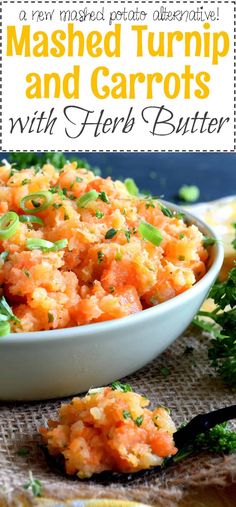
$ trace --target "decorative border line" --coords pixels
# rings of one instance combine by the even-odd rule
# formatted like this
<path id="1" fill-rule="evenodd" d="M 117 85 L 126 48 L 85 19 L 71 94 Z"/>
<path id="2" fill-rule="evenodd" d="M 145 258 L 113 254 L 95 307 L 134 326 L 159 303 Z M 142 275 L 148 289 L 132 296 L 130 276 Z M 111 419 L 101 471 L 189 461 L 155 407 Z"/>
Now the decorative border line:
<path id="1" fill-rule="evenodd" d="M 205 149 L 186 150 L 148 149 L 144 150 L 140 149 L 128 150 L 86 150 L 79 150 L 81 153 L 236 153 L 236 0 L 2 0 L 0 3 L 0 153 L 4 151 L 3 144 L 3 124 L 2 120 L 3 106 L 2 81 L 3 72 L 2 43 L 2 30 L 3 26 L 2 17 L 3 14 L 2 9 L 2 4 L 85 4 L 155 4 L 230 4 L 234 5 L 234 78 L 234 104 L 233 108 L 234 112 L 234 148 L 230 150 L 203 150 Z M 26 152 L 45 153 L 49 150 L 42 150 L 8 150 L 9 153 L 15 152 L 19 153 Z M 54 153 L 76 153 L 79 151 L 74 149 L 66 150 L 50 150 Z"/>
<path id="2" fill-rule="evenodd" d="M 3 106 L 2 93 L 2 85 L 3 87 L 2 80 L 2 74 L 3 70 L 2 65 L 3 65 L 2 48 L 2 7 L 2 3 L 0 3 L 0 151 L 4 151 L 2 149 L 2 138 L 3 134 L 2 127 L 2 116 L 3 112 L 2 110 Z"/>

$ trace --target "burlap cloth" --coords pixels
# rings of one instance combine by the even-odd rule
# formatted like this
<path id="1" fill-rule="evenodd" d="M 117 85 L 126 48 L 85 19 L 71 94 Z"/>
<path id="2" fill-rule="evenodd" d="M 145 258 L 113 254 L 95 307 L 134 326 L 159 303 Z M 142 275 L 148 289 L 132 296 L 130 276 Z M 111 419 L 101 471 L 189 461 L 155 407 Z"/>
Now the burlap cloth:
<path id="1" fill-rule="evenodd" d="M 63 476 L 51 469 L 46 460 L 43 451 L 39 446 L 40 440 L 37 429 L 46 423 L 47 419 L 55 417 L 62 400 L 45 402 L 13 404 L 0 404 L 0 483 L 3 496 L 9 491 L 14 491 L 16 505 L 17 491 L 27 481 L 29 470 L 42 482 L 44 495 L 59 499 L 91 497 L 92 498 L 107 498 L 139 500 L 157 506 L 175 506 L 185 490 L 206 484 L 223 486 L 236 481 L 236 455 L 224 456 L 206 454 L 188 459 L 184 462 L 161 473 L 148 475 L 129 481 L 125 479 L 121 482 L 95 482 L 91 480 L 84 482 Z M 196 414 L 235 403 L 235 394 L 231 393 L 214 374 L 207 359 L 207 336 L 197 335 L 191 329 L 160 357 L 135 374 L 125 379 L 136 390 L 145 394 L 154 405 L 161 404 L 171 408 L 173 417 L 177 425 L 192 418 Z M 31 452 L 25 457 L 17 455 L 18 449 L 26 446 Z M 187 345 L 195 349 L 192 354 L 184 353 Z M 168 368 L 170 372 L 167 377 L 162 374 L 167 372 L 162 367 Z"/>

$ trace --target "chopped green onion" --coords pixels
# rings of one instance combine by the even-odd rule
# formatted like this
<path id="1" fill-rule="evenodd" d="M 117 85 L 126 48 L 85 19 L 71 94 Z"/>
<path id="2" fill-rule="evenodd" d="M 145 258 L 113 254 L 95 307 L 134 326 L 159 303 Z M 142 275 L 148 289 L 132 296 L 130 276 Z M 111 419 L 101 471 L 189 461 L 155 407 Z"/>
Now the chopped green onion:
<path id="1" fill-rule="evenodd" d="M 159 246 L 162 241 L 163 238 L 161 232 L 154 226 L 144 221 L 141 221 L 138 229 L 143 238 L 151 243 L 156 246 Z"/>
<path id="2" fill-rule="evenodd" d="M 21 199 L 20 204 L 21 209 L 26 212 L 30 213 L 34 213 L 40 211 L 46 210 L 52 203 L 53 201 L 53 197 L 51 192 L 49 191 L 39 191 L 41 192 L 36 192 L 28 195 Z M 31 209 L 26 206 L 26 203 L 29 202 L 30 200 L 34 207 L 34 209 Z"/>
<path id="3" fill-rule="evenodd" d="M 54 242 L 54 248 L 52 248 L 56 251 L 66 248 L 68 245 L 68 241 L 67 239 L 64 239 L 60 240 Z"/>
<path id="4" fill-rule="evenodd" d="M 0 337 L 2 337 L 8 335 L 10 332 L 10 326 L 9 322 L 1 322 L 0 325 Z"/>
<path id="5" fill-rule="evenodd" d="M 29 250 L 33 250 L 38 249 L 46 252 L 49 251 L 57 251 L 64 248 L 68 245 L 68 243 L 67 239 L 57 241 L 53 243 L 53 242 L 49 241 L 39 238 L 30 238 L 26 239 L 26 245 Z"/>
<path id="6" fill-rule="evenodd" d="M 0 313 L 6 315 L 8 318 L 8 320 L 14 320 L 15 322 L 19 322 L 19 319 L 15 316 L 7 302 L 4 296 L 2 296 L 0 300 Z"/>
<path id="7" fill-rule="evenodd" d="M 118 230 L 113 228 L 112 228 L 108 230 L 105 235 L 105 239 L 111 239 L 117 234 Z"/>
<path id="8" fill-rule="evenodd" d="M 4 314 L 0 314 L 0 322 L 4 322 L 3 321 L 5 322 L 9 320 L 9 317 L 8 316 Z"/>
<path id="9" fill-rule="evenodd" d="M 3 262 L 7 259 L 9 255 L 9 251 L 5 251 L 0 254 L 0 258 L 1 258 Z"/>
<path id="10" fill-rule="evenodd" d="M 99 195 L 97 191 L 96 190 L 92 190 L 88 192 L 87 192 L 81 196 L 81 197 L 77 199 L 77 206 L 80 208 L 82 208 L 86 207 L 87 204 L 92 201 L 96 201 Z"/>
<path id="11" fill-rule="evenodd" d="M 106 193 L 107 192 L 102 191 L 99 195 L 99 199 L 100 199 L 104 202 L 108 204 L 110 203 L 108 202 L 110 202 Z"/>
<path id="12" fill-rule="evenodd" d="M 26 240 L 26 245 L 29 250 L 33 250 L 37 249 L 42 250 L 47 250 L 49 251 L 53 249 L 54 245 L 55 244 L 51 242 L 43 239 L 37 238 L 29 238 L 27 239 Z"/>
<path id="13" fill-rule="evenodd" d="M 180 199 L 185 201 L 188 202 L 193 202 L 197 201 L 200 195 L 200 191 L 198 187 L 194 185 L 190 186 L 186 185 L 183 185 L 179 190 L 178 195 Z"/>
<path id="14" fill-rule="evenodd" d="M 40 217 L 31 215 L 20 215 L 19 218 L 20 222 L 25 223 L 31 223 L 31 224 L 35 223 L 43 226 L 44 224 L 43 220 Z"/>
<path id="15" fill-rule="evenodd" d="M 14 235 L 18 227 L 19 221 L 19 216 L 14 212 L 10 211 L 3 215 L 0 219 L 0 240 L 3 240 L 8 239 Z"/>
<path id="16" fill-rule="evenodd" d="M 132 178 L 129 178 L 125 179 L 124 183 L 126 187 L 126 188 L 130 195 L 134 196 L 138 196 L 139 192 L 139 190 L 135 182 Z"/>

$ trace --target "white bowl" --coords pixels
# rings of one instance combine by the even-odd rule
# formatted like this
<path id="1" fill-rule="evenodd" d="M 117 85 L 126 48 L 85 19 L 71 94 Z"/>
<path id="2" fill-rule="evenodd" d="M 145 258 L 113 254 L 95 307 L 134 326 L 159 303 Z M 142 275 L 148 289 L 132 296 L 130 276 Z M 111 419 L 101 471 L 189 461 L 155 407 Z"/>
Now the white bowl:
<path id="1" fill-rule="evenodd" d="M 159 305 L 129 316 L 111 321 L 64 329 L 29 333 L 11 334 L 0 339 L 0 400 L 39 400 L 66 396 L 86 391 L 92 386 L 102 386 L 131 373 L 140 368 L 160 354 L 185 330 L 202 304 L 217 276 L 223 262 L 224 252 L 221 242 L 217 242 L 211 249 L 210 266 L 205 276 L 190 289 L 174 298 Z M 216 237 L 214 232 L 201 221 L 188 213 L 184 212 L 187 222 L 196 224 L 206 236 Z M 165 203 L 170 208 L 180 211 L 181 209 L 169 203 Z"/>

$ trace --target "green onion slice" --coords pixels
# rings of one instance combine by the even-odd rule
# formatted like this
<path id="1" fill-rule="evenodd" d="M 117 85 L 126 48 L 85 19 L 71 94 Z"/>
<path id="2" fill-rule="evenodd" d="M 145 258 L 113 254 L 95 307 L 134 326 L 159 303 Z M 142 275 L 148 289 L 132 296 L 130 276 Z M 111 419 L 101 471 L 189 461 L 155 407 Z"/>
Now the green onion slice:
<path id="1" fill-rule="evenodd" d="M 22 210 L 28 213 L 33 213 L 45 210 L 52 204 L 53 200 L 53 196 L 51 192 L 47 191 L 41 191 L 35 193 L 29 194 L 23 198 L 22 198 L 20 202 L 20 206 Z M 30 202 L 34 205 L 33 209 L 30 208 L 26 206 L 26 202 Z"/>
<path id="2" fill-rule="evenodd" d="M 134 196 L 138 196 L 139 192 L 139 190 L 135 182 L 132 178 L 129 178 L 125 179 L 124 183 L 126 187 L 126 188 L 130 195 Z"/>
<path id="3" fill-rule="evenodd" d="M 47 252 L 53 251 L 57 251 L 64 248 L 68 245 L 68 243 L 67 239 L 57 241 L 54 243 L 50 241 L 39 238 L 28 238 L 26 241 L 26 245 L 29 250 L 34 250 L 38 249 Z"/>
<path id="4" fill-rule="evenodd" d="M 4 321 L 4 322 L 9 321 L 9 317 L 8 316 L 4 314 L 0 314 L 0 323 Z"/>
<path id="5" fill-rule="evenodd" d="M 1 259 L 4 263 L 7 258 L 8 258 L 9 254 L 9 251 L 5 251 L 1 253 L 0 256 Z"/>
<path id="6" fill-rule="evenodd" d="M 92 190 L 88 192 L 87 192 L 81 196 L 81 197 L 77 199 L 77 206 L 80 208 L 84 208 L 89 202 L 97 200 L 99 194 L 96 190 Z"/>
<path id="7" fill-rule="evenodd" d="M 163 238 L 161 232 L 154 226 L 142 220 L 139 226 L 139 231 L 141 235 L 142 235 L 144 239 L 152 243 L 153 245 L 158 246 L 159 246 L 162 241 Z"/>
<path id="8" fill-rule="evenodd" d="M 11 307 L 8 304 L 4 296 L 2 296 L 0 300 L 0 313 L 7 316 L 8 320 L 14 320 L 15 322 L 19 322 L 19 320 L 14 314 L 12 311 Z"/>
<path id="9" fill-rule="evenodd" d="M 0 322 L 0 337 L 2 337 L 8 335 L 10 332 L 10 326 L 9 322 Z"/>
<path id="10" fill-rule="evenodd" d="M 20 215 L 19 218 L 20 222 L 25 223 L 38 224 L 43 226 L 44 224 L 43 220 L 40 217 L 31 215 Z"/>
<path id="11" fill-rule="evenodd" d="M 58 251 L 59 250 L 66 248 L 68 244 L 68 240 L 66 239 L 61 239 L 63 240 L 59 240 L 55 242 L 54 243 L 54 250 Z"/>
<path id="12" fill-rule="evenodd" d="M 1 240 L 7 239 L 14 235 L 18 227 L 19 221 L 19 217 L 16 213 L 11 211 L 12 212 L 8 212 L 1 217 L 0 220 L 0 240 Z"/>

